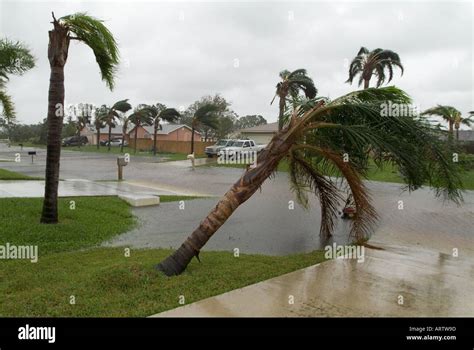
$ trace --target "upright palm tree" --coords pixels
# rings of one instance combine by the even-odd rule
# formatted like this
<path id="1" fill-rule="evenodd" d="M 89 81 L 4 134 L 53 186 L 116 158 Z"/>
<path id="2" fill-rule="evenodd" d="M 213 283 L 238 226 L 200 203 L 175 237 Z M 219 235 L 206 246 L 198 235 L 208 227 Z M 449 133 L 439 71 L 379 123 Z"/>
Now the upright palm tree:
<path id="1" fill-rule="evenodd" d="M 122 120 L 122 138 L 121 149 L 121 153 L 125 152 L 124 151 L 124 142 L 125 142 L 128 129 L 128 124 L 130 121 L 130 120 L 129 116 L 125 115 L 123 115 Z"/>
<path id="2" fill-rule="evenodd" d="M 471 118 L 474 117 L 474 113 L 470 112 L 470 115 L 467 117 L 463 117 L 461 113 L 456 114 L 455 118 L 454 119 L 454 127 L 456 131 L 456 140 L 459 141 L 459 130 L 461 125 L 471 126 L 474 122 Z"/>
<path id="3" fill-rule="evenodd" d="M 96 108 L 95 113 L 94 121 L 94 125 L 96 132 L 97 145 L 96 146 L 98 150 L 100 147 L 100 137 L 101 129 L 105 128 L 106 124 L 107 114 L 108 116 L 107 107 L 104 105 L 99 108 Z"/>
<path id="4" fill-rule="evenodd" d="M 218 105 L 211 103 L 205 103 L 197 109 L 192 118 L 191 125 L 192 132 L 191 139 L 191 154 L 194 153 L 194 146 L 195 130 L 201 127 L 205 126 L 214 129 L 218 128 L 219 122 L 218 113 L 223 110 Z"/>
<path id="5" fill-rule="evenodd" d="M 277 95 L 279 98 L 279 107 L 278 130 L 282 129 L 285 123 L 284 117 L 289 95 L 295 100 L 302 90 L 307 98 L 313 98 L 317 95 L 317 90 L 312 79 L 307 74 L 306 69 L 298 69 L 292 72 L 285 70 L 281 71 L 279 75 L 281 80 L 276 86 L 276 93 L 270 104 L 272 104 Z"/>
<path id="6" fill-rule="evenodd" d="M 10 75 L 18 75 L 20 76 L 35 66 L 35 59 L 25 45 L 19 42 L 10 41 L 9 39 L 4 38 L 0 40 L 0 103 L 2 106 L 3 111 L 0 115 L 0 125 L 5 125 L 9 134 L 11 124 L 15 122 L 15 113 L 13 101 L 6 91 L 6 84 L 8 81 Z"/>
<path id="7" fill-rule="evenodd" d="M 120 119 L 121 119 L 121 115 L 118 113 L 125 113 L 133 108 L 132 107 L 128 102 L 128 99 L 127 99 L 116 102 L 112 107 L 108 108 L 107 116 L 105 122 L 108 127 L 108 151 L 110 151 L 111 147 L 111 134 L 112 128 L 116 126 L 116 121 Z"/>
<path id="8" fill-rule="evenodd" d="M 59 166 L 61 147 L 61 135 L 64 112 L 64 67 L 67 61 L 70 41 L 76 40 L 85 44 L 91 48 L 94 54 L 100 70 L 102 78 L 108 87 L 112 90 L 114 86 L 114 78 L 119 60 L 119 54 L 116 42 L 113 36 L 100 20 L 82 13 L 77 13 L 56 19 L 53 13 L 53 28 L 49 33 L 48 57 L 51 69 L 48 102 L 48 114 L 47 118 L 48 128 L 45 185 L 45 194 L 41 219 L 41 223 L 58 223 L 58 209 L 57 204 L 59 173 Z"/>
<path id="9" fill-rule="evenodd" d="M 137 106 L 132 114 L 128 117 L 129 121 L 133 123 L 135 131 L 134 132 L 134 153 L 136 153 L 137 147 L 137 136 L 139 127 L 143 125 L 152 125 L 153 121 L 153 117 L 150 110 L 149 110 L 147 105 L 142 104 L 142 105 Z"/>
<path id="10" fill-rule="evenodd" d="M 336 174 L 344 178 L 354 198 L 356 213 L 352 222 L 351 234 L 359 242 L 367 238 L 377 217 L 367 189 L 362 181 L 369 168 L 369 158 L 367 146 L 371 147 L 376 165 L 382 166 L 384 157 L 398 166 L 409 190 L 414 190 L 426 183 L 435 188 L 437 197 L 442 195 L 459 203 L 463 198 L 459 189 L 462 185 L 457 168 L 449 159 L 450 148 L 439 139 L 438 131 L 422 117 L 402 116 L 381 116 L 381 104 L 389 102 L 407 105 L 411 100 L 404 92 L 394 87 L 354 91 L 332 101 L 320 98 L 302 102 L 288 115 L 289 123 L 273 137 L 267 148 L 259 154 L 256 167 L 247 169 L 180 247 L 156 267 L 168 276 L 181 274 L 194 256 L 198 257 L 200 250 L 240 205 L 250 198 L 276 169 L 281 159 L 288 159 L 290 168 L 290 179 L 297 198 L 304 207 L 308 205 L 308 193 L 312 192 L 319 197 L 322 219 L 320 232 L 324 237 L 333 231 L 341 197 L 336 181 L 324 174 Z M 345 151 L 352 155 L 346 163 L 343 158 Z"/>
<path id="11" fill-rule="evenodd" d="M 156 103 L 158 104 L 145 107 L 148 110 L 149 114 L 153 120 L 154 131 L 153 140 L 153 153 L 156 157 L 157 149 L 156 145 L 157 141 L 157 133 L 161 128 L 161 124 L 159 123 L 163 120 L 172 123 L 176 122 L 180 116 L 180 113 L 176 109 L 172 108 L 167 108 L 164 104 Z"/>
<path id="12" fill-rule="evenodd" d="M 364 84 L 364 89 L 369 88 L 370 82 L 372 75 L 377 75 L 377 80 L 376 87 L 380 87 L 385 82 L 386 76 L 386 69 L 388 72 L 388 83 L 393 79 L 393 67 L 396 66 L 401 69 L 402 76 L 404 69 L 398 54 L 392 51 L 378 48 L 370 52 L 366 47 L 361 47 L 356 57 L 352 61 L 349 68 L 349 77 L 346 82 L 351 83 L 356 76 L 360 74 L 358 85 Z"/>
<path id="13" fill-rule="evenodd" d="M 448 123 L 449 138 L 452 138 L 454 131 L 454 126 L 457 120 L 461 119 L 461 112 L 455 108 L 451 106 L 443 105 L 437 105 L 437 106 L 430 108 L 420 114 L 425 115 L 432 115 L 440 117 Z"/>

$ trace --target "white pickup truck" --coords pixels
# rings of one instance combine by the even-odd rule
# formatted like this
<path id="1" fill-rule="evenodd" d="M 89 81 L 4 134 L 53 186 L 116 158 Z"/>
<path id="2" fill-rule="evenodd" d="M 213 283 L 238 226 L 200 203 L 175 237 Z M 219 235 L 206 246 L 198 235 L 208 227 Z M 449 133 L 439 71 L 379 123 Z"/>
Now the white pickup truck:
<path id="1" fill-rule="evenodd" d="M 214 157 L 212 156 L 218 155 L 219 151 L 224 148 L 228 146 L 232 145 L 232 144 L 234 140 L 230 139 L 220 139 L 217 143 L 211 146 L 209 146 L 205 148 L 205 152 L 209 158 Z"/>
<path id="2" fill-rule="evenodd" d="M 254 140 L 242 139 L 238 140 L 234 140 L 231 145 L 220 149 L 219 153 L 225 157 L 229 156 L 233 156 L 253 153 L 256 154 L 263 150 L 267 145 L 257 145 Z"/>

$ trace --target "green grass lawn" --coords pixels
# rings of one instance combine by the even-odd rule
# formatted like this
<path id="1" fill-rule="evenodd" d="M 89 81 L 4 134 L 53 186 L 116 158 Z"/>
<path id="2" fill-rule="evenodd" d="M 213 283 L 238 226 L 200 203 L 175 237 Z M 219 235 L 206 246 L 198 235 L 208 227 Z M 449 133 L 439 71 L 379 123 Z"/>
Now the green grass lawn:
<path id="1" fill-rule="evenodd" d="M 384 165 L 383 169 L 378 168 L 372 163 L 369 170 L 367 180 L 376 181 L 398 183 L 403 183 L 402 179 L 398 173 L 398 171 L 396 167 L 388 163 Z M 465 189 L 470 190 L 474 190 L 474 169 L 469 171 L 465 171 L 461 174 L 461 178 L 463 182 Z M 205 166 L 217 166 L 222 167 L 241 168 L 245 168 L 246 165 L 240 164 L 220 164 L 214 163 Z M 289 170 L 288 162 L 283 159 L 278 166 L 278 171 L 284 172 L 288 172 Z"/>
<path id="2" fill-rule="evenodd" d="M 42 178 L 36 177 L 32 177 L 15 172 L 0 168 L 0 180 L 42 180 Z"/>
<path id="3" fill-rule="evenodd" d="M 109 248 L 97 247 L 101 242 L 132 228 L 135 222 L 128 205 L 114 197 L 60 198 L 60 225 L 39 225 L 41 199 L 0 199 L 0 244 L 39 245 L 39 258 L 37 264 L 24 260 L 0 260 L 0 316 L 101 316 L 105 317 L 120 316 L 142 317 L 180 306 L 179 297 L 183 295 L 187 304 L 196 301 L 324 261 L 324 252 L 317 252 L 277 257 L 257 255 L 242 255 L 234 257 L 233 252 L 201 252 L 201 264 L 194 259 L 182 275 L 170 278 L 154 270 L 154 266 L 172 252 L 165 249 L 131 249 L 130 257 L 126 257 L 124 248 Z M 183 197 L 161 196 L 163 202 L 193 198 Z M 71 199 L 76 202 L 76 210 L 69 209 Z M 75 304 L 70 304 L 71 296 L 75 297 Z"/>

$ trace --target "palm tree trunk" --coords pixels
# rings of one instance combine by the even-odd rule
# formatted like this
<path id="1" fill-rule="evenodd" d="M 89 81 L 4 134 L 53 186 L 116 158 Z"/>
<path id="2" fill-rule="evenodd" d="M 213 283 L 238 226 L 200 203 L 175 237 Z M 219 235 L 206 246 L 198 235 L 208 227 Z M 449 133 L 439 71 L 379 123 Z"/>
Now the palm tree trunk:
<path id="1" fill-rule="evenodd" d="M 274 136 L 269 146 L 259 154 L 256 168 L 247 171 L 230 189 L 207 216 L 194 231 L 176 251 L 156 266 L 157 269 L 163 272 L 168 276 L 179 275 L 185 270 L 191 260 L 195 255 L 199 260 L 199 253 L 201 249 L 217 230 L 221 227 L 237 208 L 253 195 L 261 186 L 266 179 L 274 172 L 282 158 L 286 156 L 293 142 L 292 139 L 286 137 L 287 129 Z"/>
<path id="2" fill-rule="evenodd" d="M 136 154 L 137 146 L 137 135 L 139 124 L 137 124 L 135 128 L 134 139 L 134 154 Z"/>
<path id="3" fill-rule="evenodd" d="M 287 97 L 281 96 L 280 95 L 279 104 L 279 108 L 278 127 L 278 131 L 281 131 L 283 128 L 283 121 L 286 104 L 285 102 L 286 98 Z"/>
<path id="4" fill-rule="evenodd" d="M 369 88 L 370 80 L 371 79 L 364 79 L 364 89 L 365 89 Z"/>
<path id="5" fill-rule="evenodd" d="M 194 136 L 195 130 L 193 125 L 192 128 L 191 143 L 191 152 L 189 153 L 193 154 L 194 152 Z"/>
<path id="6" fill-rule="evenodd" d="M 126 134 L 123 130 L 122 133 L 122 138 L 121 147 L 121 151 L 119 152 L 123 153 L 125 138 Z"/>
<path id="7" fill-rule="evenodd" d="M 448 128 L 449 132 L 448 139 L 452 141 L 454 134 L 453 123 L 450 119 L 448 122 Z"/>
<path id="8" fill-rule="evenodd" d="M 100 144 L 100 125 L 98 128 L 96 125 L 97 131 L 97 145 L 96 145 L 98 150 L 99 150 Z"/>
<path id="9" fill-rule="evenodd" d="M 156 156 L 156 150 L 157 134 L 157 125 L 155 125 L 154 132 L 153 149 L 153 155 Z"/>
<path id="10" fill-rule="evenodd" d="M 454 129 L 456 129 L 456 141 L 459 141 L 459 126 L 458 126 Z"/>
<path id="11" fill-rule="evenodd" d="M 112 150 L 111 149 L 111 128 L 112 128 L 111 124 L 109 124 L 108 135 L 108 151 Z"/>
<path id="12" fill-rule="evenodd" d="M 67 35 L 67 30 L 54 21 L 54 29 L 49 32 L 49 36 L 48 57 L 51 69 L 50 76 L 50 81 L 48 97 L 48 110 L 47 121 L 48 125 L 47 148 L 45 178 L 45 191 L 41 218 L 40 223 L 58 223 L 58 204 L 57 206 L 61 145 L 61 136 L 64 113 L 64 99 L 65 95 L 64 86 L 64 68 L 67 58 L 69 43 L 69 39 Z"/>

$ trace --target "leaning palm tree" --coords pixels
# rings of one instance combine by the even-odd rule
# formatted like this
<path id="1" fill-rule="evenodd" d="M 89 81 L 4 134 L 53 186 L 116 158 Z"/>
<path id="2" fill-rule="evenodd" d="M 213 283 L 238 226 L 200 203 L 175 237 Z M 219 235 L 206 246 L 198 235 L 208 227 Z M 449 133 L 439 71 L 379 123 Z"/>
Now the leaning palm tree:
<path id="1" fill-rule="evenodd" d="M 142 104 L 137 106 L 132 114 L 128 118 L 129 121 L 134 124 L 134 154 L 137 150 L 137 140 L 138 130 L 140 126 L 144 125 L 149 126 L 147 125 L 152 125 L 153 121 L 153 117 L 150 110 L 149 110 L 147 105 Z"/>
<path id="2" fill-rule="evenodd" d="M 128 102 L 128 98 L 124 100 L 121 100 L 115 103 L 112 107 L 108 108 L 107 116 L 105 122 L 108 127 L 108 152 L 111 148 L 111 134 L 112 128 L 116 127 L 116 122 L 121 119 L 120 113 L 125 113 L 133 108 Z"/>
<path id="3" fill-rule="evenodd" d="M 279 107 L 278 130 L 282 129 L 285 123 L 284 117 L 287 106 L 288 99 L 288 95 L 290 95 L 294 101 L 302 90 L 307 98 L 313 98 L 317 95 L 317 90 L 312 79 L 307 74 L 306 69 L 298 69 L 292 72 L 285 70 L 281 71 L 279 75 L 281 80 L 276 86 L 276 92 L 274 97 L 271 102 L 271 105 L 276 97 L 279 96 Z"/>
<path id="4" fill-rule="evenodd" d="M 449 139 L 453 137 L 455 121 L 461 117 L 461 112 L 455 108 L 451 106 L 443 105 L 438 105 L 429 109 L 428 109 L 421 113 L 423 115 L 431 115 L 441 117 L 444 121 L 448 122 Z"/>
<path id="5" fill-rule="evenodd" d="M 153 155 L 157 156 L 156 155 L 157 151 L 157 133 L 162 127 L 160 121 L 166 121 L 172 123 L 176 122 L 180 116 L 180 113 L 176 109 L 172 108 L 167 108 L 164 104 L 158 103 L 156 105 L 146 106 L 145 108 L 148 110 L 149 114 L 153 120 L 153 127 L 154 131 L 153 140 Z"/>
<path id="6" fill-rule="evenodd" d="M 0 103 L 2 106 L 3 111 L 0 115 L 3 123 L 6 127 L 9 135 L 10 125 L 15 122 L 15 113 L 13 101 L 6 91 L 6 84 L 8 81 L 10 75 L 18 75 L 20 76 L 35 66 L 35 59 L 25 45 L 19 42 L 15 42 L 5 38 L 0 39 Z"/>
<path id="7" fill-rule="evenodd" d="M 191 125 L 192 132 L 191 139 L 191 154 L 195 153 L 194 152 L 194 146 L 195 130 L 202 127 L 208 127 L 212 129 L 217 129 L 219 125 L 218 113 L 222 111 L 222 108 L 215 104 L 211 103 L 205 103 L 196 110 L 192 118 Z"/>
<path id="8" fill-rule="evenodd" d="M 181 274 L 194 256 L 198 258 L 200 250 L 240 205 L 250 198 L 276 170 L 279 163 L 285 158 L 289 163 L 291 184 L 298 200 L 303 206 L 308 207 L 308 193 L 313 192 L 319 199 L 322 217 L 320 233 L 327 237 L 334 229 L 341 197 L 337 182 L 324 174 L 334 174 L 343 178 L 351 191 L 356 209 L 356 213 L 352 221 L 351 234 L 357 242 L 364 241 L 369 237 L 377 216 L 367 189 L 362 181 L 369 169 L 369 155 L 366 148 L 370 145 L 370 155 L 379 167 L 387 159 L 399 168 L 409 190 L 414 190 L 426 183 L 433 187 L 437 196 L 443 196 L 458 203 L 462 201 L 461 184 L 457 166 L 450 159 L 450 144 L 445 144 L 439 137 L 439 133 L 424 117 L 400 116 L 396 117 L 386 116 L 381 113 L 381 104 L 389 102 L 408 105 L 411 101 L 404 92 L 393 86 L 378 89 L 374 88 L 353 92 L 333 100 L 318 98 L 301 102 L 288 116 L 290 122 L 273 137 L 270 143 L 258 156 L 256 168 L 248 168 L 179 248 L 156 267 L 168 276 Z M 343 153 L 350 153 L 349 161 L 345 161 Z"/>
<path id="9" fill-rule="evenodd" d="M 116 42 L 112 34 L 101 21 L 84 13 L 78 13 L 56 19 L 53 12 L 53 29 L 49 31 L 48 57 L 51 69 L 48 102 L 48 114 L 47 118 L 48 130 L 45 184 L 45 193 L 41 219 L 41 223 L 58 223 L 58 208 L 57 204 L 59 173 L 59 166 L 61 147 L 61 133 L 63 124 L 64 108 L 64 67 L 67 61 L 70 41 L 76 40 L 85 44 L 91 48 L 98 63 L 102 78 L 108 87 L 112 90 L 114 86 L 114 78 L 119 60 L 119 54 Z"/>
<path id="10" fill-rule="evenodd" d="M 372 75 L 377 75 L 377 80 L 376 87 L 380 87 L 385 82 L 386 76 L 386 69 L 388 72 L 388 77 L 387 84 L 393 79 L 393 67 L 396 66 L 401 69 L 401 73 L 403 76 L 404 69 L 398 54 L 392 51 L 378 48 L 370 52 L 367 48 L 363 47 L 359 50 L 357 56 L 352 61 L 349 68 L 349 77 L 346 82 L 351 83 L 356 76 L 360 74 L 358 85 L 364 84 L 364 89 L 369 88 L 370 82 Z"/>

